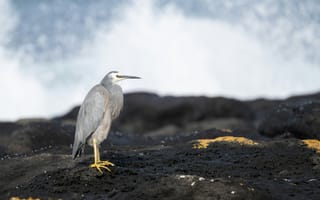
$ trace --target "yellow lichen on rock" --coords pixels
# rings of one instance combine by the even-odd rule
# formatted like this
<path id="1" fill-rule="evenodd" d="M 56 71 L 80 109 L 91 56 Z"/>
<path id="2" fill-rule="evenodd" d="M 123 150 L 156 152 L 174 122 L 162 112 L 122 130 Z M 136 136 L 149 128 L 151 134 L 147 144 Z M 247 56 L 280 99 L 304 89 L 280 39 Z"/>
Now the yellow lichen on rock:
<path id="1" fill-rule="evenodd" d="M 199 139 L 199 141 L 198 139 L 194 145 L 193 143 L 193 148 L 201 149 L 202 148 L 207 148 L 210 143 L 214 142 L 214 139 Z"/>
<path id="2" fill-rule="evenodd" d="M 11 196 L 10 200 L 40 200 L 40 198 L 31 198 L 33 197 L 26 198 L 12 197 Z"/>
<path id="3" fill-rule="evenodd" d="M 303 142 L 308 148 L 313 149 L 317 151 L 317 153 L 320 153 L 320 141 L 315 139 L 305 139 L 307 140 L 302 140 Z"/>
<path id="4" fill-rule="evenodd" d="M 198 142 L 193 145 L 193 148 L 201 149 L 202 148 L 206 148 L 208 147 L 210 143 L 219 142 L 223 142 L 238 143 L 244 145 L 257 145 L 258 143 L 250 139 L 248 139 L 244 137 L 225 136 L 224 136 L 222 137 L 218 137 L 214 139 L 200 139 L 196 141 Z"/>

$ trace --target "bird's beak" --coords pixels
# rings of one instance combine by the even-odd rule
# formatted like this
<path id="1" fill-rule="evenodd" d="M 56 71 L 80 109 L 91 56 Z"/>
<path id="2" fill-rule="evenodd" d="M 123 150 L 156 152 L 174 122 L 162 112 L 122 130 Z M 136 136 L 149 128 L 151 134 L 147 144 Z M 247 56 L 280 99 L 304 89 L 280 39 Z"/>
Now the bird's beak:
<path id="1" fill-rule="evenodd" d="M 125 79 L 142 79 L 139 77 L 135 76 L 121 75 L 117 75 L 118 78 Z"/>

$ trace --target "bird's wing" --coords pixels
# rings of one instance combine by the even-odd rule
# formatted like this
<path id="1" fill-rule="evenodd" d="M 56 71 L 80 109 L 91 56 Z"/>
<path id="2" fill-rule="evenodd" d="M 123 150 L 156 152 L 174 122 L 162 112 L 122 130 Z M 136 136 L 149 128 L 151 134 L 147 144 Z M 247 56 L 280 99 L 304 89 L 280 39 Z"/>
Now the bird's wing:
<path id="1" fill-rule="evenodd" d="M 103 119 L 105 112 L 109 112 L 106 109 L 109 102 L 109 94 L 107 90 L 101 85 L 97 85 L 91 89 L 85 98 L 80 108 L 77 119 L 76 129 L 74 142 L 73 149 L 73 158 L 80 154 L 85 144 L 87 139 L 98 127 Z"/>

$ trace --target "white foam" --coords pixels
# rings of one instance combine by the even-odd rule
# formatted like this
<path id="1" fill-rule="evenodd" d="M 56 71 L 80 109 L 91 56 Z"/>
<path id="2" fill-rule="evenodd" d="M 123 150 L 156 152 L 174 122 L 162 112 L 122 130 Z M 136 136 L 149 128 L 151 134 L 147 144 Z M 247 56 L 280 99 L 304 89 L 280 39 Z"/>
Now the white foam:
<path id="1" fill-rule="evenodd" d="M 289 58 L 283 57 L 280 52 L 244 31 L 242 26 L 237 26 L 220 20 L 186 17 L 175 6 L 169 6 L 161 12 L 157 11 L 149 1 L 139 1 L 120 11 L 124 14 L 120 21 L 115 21 L 112 26 L 98 31 L 93 42 L 85 47 L 81 55 L 82 59 L 94 61 L 95 66 L 119 66 L 120 71 L 141 75 L 145 79 L 132 83 L 126 83 L 126 88 L 130 90 L 137 89 L 155 91 L 162 94 L 185 95 L 223 95 L 246 99 L 262 96 L 267 97 L 286 97 L 293 94 L 316 91 L 320 86 L 320 82 L 317 80 L 320 74 L 320 68 L 310 62 L 306 61 L 304 57 L 294 56 Z M 103 74 L 105 68 L 98 67 Z"/>
<path id="2" fill-rule="evenodd" d="M 87 91 L 105 75 L 110 70 L 117 70 L 127 74 L 142 76 L 143 80 L 122 82 L 125 91 L 147 90 L 166 95 L 222 95 L 244 99 L 260 97 L 286 97 L 293 94 L 313 92 L 320 88 L 320 69 L 317 63 L 310 62 L 303 56 L 297 56 L 298 51 L 291 57 L 286 57 L 274 46 L 278 41 L 271 45 L 265 43 L 256 36 L 248 33 L 242 24 L 232 24 L 220 19 L 200 18 L 184 15 L 180 9 L 170 4 L 163 9 L 156 8 L 151 1 L 136 1 L 117 10 L 117 15 L 111 24 L 107 23 L 97 26 L 91 39 L 83 41 L 74 37 L 70 43 L 81 42 L 81 48 L 70 57 L 46 61 L 36 61 L 36 55 L 27 53 L 23 51 L 10 51 L 4 45 L 0 46 L 0 90 L 2 94 L 0 101 L 0 120 L 7 119 L 16 119 L 21 117 L 52 116 L 65 112 L 73 106 L 81 102 Z M 0 24 L 7 28 L 0 30 L 0 43 L 4 44 L 15 26 L 18 17 L 7 1 L 0 1 Z M 253 24 L 255 29 L 262 30 L 259 24 L 248 16 L 246 24 Z M 43 37 L 38 41 L 45 46 L 46 41 Z M 265 14 L 265 9 L 260 8 L 260 13 Z M 46 66 L 45 71 L 41 66 Z"/>
<path id="3" fill-rule="evenodd" d="M 0 35 L 0 92 L 1 90 L 0 111 L 1 109 L 0 119 L 14 119 L 18 116 L 25 116 L 32 115 L 41 114 L 45 111 L 42 104 L 44 96 L 43 93 L 43 89 L 40 84 L 32 77 L 26 75 L 20 72 L 19 67 L 21 64 L 18 59 L 16 55 L 12 55 L 5 47 L 5 45 L 8 41 L 8 38 L 14 29 L 16 24 L 17 17 L 12 13 L 10 5 L 8 1 L 0 1 L 0 22 L 1 26 Z"/>

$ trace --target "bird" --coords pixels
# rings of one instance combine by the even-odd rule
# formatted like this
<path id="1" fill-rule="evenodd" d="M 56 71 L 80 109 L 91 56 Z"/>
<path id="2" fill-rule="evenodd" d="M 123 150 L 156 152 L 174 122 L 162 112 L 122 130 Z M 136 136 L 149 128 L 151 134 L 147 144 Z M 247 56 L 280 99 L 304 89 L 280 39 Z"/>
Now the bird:
<path id="1" fill-rule="evenodd" d="M 101 82 L 93 87 L 88 93 L 80 107 L 77 118 L 72 155 L 73 159 L 75 159 L 83 153 L 86 144 L 93 147 L 94 153 L 94 163 L 89 166 L 92 168 L 96 168 L 101 174 L 103 168 L 111 172 L 108 166 L 113 166 L 115 165 L 107 160 L 105 161 L 100 160 L 100 153 L 99 149 L 100 145 L 107 137 L 113 120 L 115 120 L 119 115 L 123 107 L 123 103 L 124 97 L 122 89 L 118 82 L 127 79 L 140 79 L 140 77 L 134 76 L 123 75 L 116 71 L 111 71 L 105 75 Z"/>

